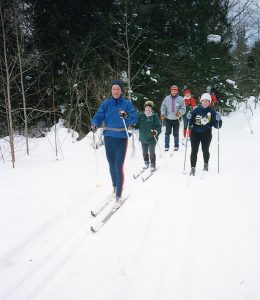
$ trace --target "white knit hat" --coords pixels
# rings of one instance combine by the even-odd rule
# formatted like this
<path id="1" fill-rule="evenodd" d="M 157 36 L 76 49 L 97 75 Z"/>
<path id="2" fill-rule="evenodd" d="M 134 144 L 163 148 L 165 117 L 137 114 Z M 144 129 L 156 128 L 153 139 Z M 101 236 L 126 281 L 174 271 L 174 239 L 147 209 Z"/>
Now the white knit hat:
<path id="1" fill-rule="evenodd" d="M 209 93 L 204 93 L 201 95 L 200 102 L 203 100 L 208 100 L 211 104 L 211 99 L 212 101 L 211 96 Z"/>

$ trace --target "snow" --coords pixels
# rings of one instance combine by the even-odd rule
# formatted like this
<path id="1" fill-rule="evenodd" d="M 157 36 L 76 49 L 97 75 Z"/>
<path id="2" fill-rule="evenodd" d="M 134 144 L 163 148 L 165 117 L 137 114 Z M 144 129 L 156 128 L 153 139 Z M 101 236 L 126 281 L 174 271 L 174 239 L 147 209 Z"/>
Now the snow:
<path id="1" fill-rule="evenodd" d="M 223 118 L 223 127 L 219 132 L 214 128 L 210 150 L 211 154 L 208 174 L 202 175 L 202 154 L 200 149 L 195 178 L 183 173 L 185 150 L 183 144 L 178 152 L 163 153 L 163 133 L 160 137 L 157 152 L 159 170 L 144 184 L 140 178 L 134 180 L 131 174 L 142 166 L 141 148 L 139 142 L 135 141 L 136 153 L 132 158 L 132 145 L 129 144 L 125 167 L 125 191 L 132 194 L 129 199 L 98 233 L 90 233 L 90 226 L 97 222 L 88 212 L 100 204 L 102 200 L 112 189 L 103 145 L 96 151 L 91 146 L 91 134 L 77 143 L 71 133 L 59 124 L 57 156 L 55 150 L 55 131 L 50 132 L 46 137 L 30 140 L 30 157 L 25 156 L 24 143 L 16 144 L 17 160 L 14 170 L 6 158 L 0 165 L 0 188 L 1 192 L 0 207 L 0 299 L 44 299 L 141 300 L 231 300 L 258 300 L 260 296 L 260 207 L 259 194 L 260 110 L 259 106 L 251 112 L 242 105 L 237 111 Z M 185 169 L 189 171 L 190 145 L 188 145 Z M 220 157 L 220 170 L 218 174 L 218 144 Z M 249 101 L 254 108 L 253 97 Z M 6 141 L 1 140 L 1 149 Z"/>
<path id="2" fill-rule="evenodd" d="M 227 78 L 226 82 L 231 85 L 235 86 L 236 85 L 235 81 L 228 79 Z"/>
<path id="3" fill-rule="evenodd" d="M 209 42 L 213 42 L 217 43 L 221 42 L 221 36 L 220 35 L 210 34 L 207 38 Z"/>

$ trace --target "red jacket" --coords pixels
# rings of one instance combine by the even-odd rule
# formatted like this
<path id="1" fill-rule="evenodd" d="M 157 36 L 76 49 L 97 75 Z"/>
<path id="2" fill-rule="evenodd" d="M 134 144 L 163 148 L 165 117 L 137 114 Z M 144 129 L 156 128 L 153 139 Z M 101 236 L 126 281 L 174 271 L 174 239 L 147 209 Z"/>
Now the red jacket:
<path id="1" fill-rule="evenodd" d="M 196 105 L 195 99 L 193 97 L 189 98 L 184 97 L 186 108 L 186 112 L 191 111 Z"/>
<path id="2" fill-rule="evenodd" d="M 214 107 L 217 102 L 217 99 L 215 94 L 213 94 L 215 93 L 211 94 L 211 100 L 210 107 Z"/>

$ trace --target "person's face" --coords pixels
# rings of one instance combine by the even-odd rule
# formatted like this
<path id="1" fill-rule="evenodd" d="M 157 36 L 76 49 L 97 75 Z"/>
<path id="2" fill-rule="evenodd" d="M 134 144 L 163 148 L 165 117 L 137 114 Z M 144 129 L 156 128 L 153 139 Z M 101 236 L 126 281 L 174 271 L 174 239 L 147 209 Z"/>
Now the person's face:
<path id="1" fill-rule="evenodd" d="M 112 91 L 111 91 L 113 98 L 118 99 L 121 95 L 122 94 L 121 87 L 118 85 L 113 85 L 112 87 Z"/>
<path id="2" fill-rule="evenodd" d="M 152 110 L 153 109 L 149 106 L 146 106 L 145 109 L 145 113 L 149 115 L 151 114 Z"/>
<path id="3" fill-rule="evenodd" d="M 174 89 L 176 88 L 169 90 L 171 91 L 171 95 L 174 96 L 176 96 L 178 93 L 178 89 Z"/>
<path id="4" fill-rule="evenodd" d="M 186 98 L 189 98 L 187 99 L 191 98 L 191 94 L 189 93 L 185 93 Z"/>
<path id="5" fill-rule="evenodd" d="M 201 101 L 203 108 L 207 108 L 209 105 L 210 101 L 209 101 L 205 99 L 204 99 Z"/>

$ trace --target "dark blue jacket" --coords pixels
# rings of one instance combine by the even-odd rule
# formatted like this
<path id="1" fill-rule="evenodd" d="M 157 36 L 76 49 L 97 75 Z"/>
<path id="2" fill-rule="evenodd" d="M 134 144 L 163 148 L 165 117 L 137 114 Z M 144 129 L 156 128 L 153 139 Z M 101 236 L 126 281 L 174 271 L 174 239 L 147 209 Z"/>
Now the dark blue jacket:
<path id="1" fill-rule="evenodd" d="M 104 121 L 104 136 L 107 136 L 121 138 L 126 138 L 127 136 L 122 118 L 120 118 L 119 111 L 122 110 L 127 113 L 128 117 L 124 119 L 127 127 L 130 125 L 133 125 L 137 123 L 137 114 L 135 109 L 133 105 L 130 100 L 126 99 L 125 100 L 122 96 L 118 99 L 114 99 L 113 97 L 107 99 L 102 102 L 92 121 L 92 125 L 100 127 Z"/>
<path id="2" fill-rule="evenodd" d="M 191 113 L 192 116 L 190 120 L 190 125 L 192 129 L 196 131 L 201 133 L 206 131 L 212 127 L 212 126 L 216 128 L 221 128 L 222 126 L 222 119 L 218 122 L 216 119 L 216 113 L 215 109 L 211 107 L 203 108 L 202 105 L 198 105 L 200 106 L 195 107 L 193 111 Z"/>

